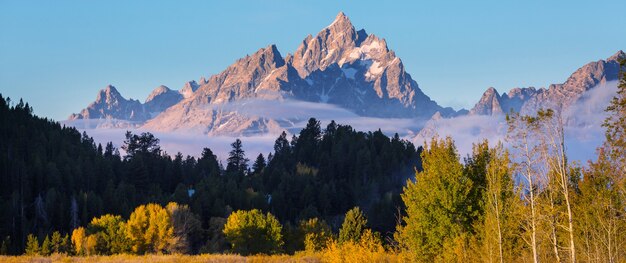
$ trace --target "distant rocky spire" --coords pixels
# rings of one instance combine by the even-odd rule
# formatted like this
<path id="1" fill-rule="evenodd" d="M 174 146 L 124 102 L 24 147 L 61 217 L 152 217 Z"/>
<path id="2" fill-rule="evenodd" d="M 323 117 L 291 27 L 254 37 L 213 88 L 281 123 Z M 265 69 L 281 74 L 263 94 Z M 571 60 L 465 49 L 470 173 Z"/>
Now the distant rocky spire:
<path id="1" fill-rule="evenodd" d="M 608 58 L 607 57 L 607 61 L 616 61 L 620 59 L 626 59 L 626 53 L 623 52 L 625 51 L 620 50 L 619 51 L 615 53 L 615 54 Z"/>
<path id="2" fill-rule="evenodd" d="M 469 115 L 490 115 L 501 114 L 503 110 L 502 109 L 500 100 L 500 96 L 496 89 L 490 86 L 483 94 L 481 98 L 477 104 L 470 110 Z"/>

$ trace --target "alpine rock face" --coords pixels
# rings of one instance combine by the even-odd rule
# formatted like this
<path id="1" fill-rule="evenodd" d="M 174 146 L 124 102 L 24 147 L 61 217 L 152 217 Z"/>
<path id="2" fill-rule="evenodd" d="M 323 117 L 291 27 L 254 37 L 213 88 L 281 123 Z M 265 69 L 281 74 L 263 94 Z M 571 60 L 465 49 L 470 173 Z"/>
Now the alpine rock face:
<path id="1" fill-rule="evenodd" d="M 493 88 L 487 89 L 477 104 L 470 110 L 470 114 L 475 115 L 500 115 L 508 112 L 512 110 L 518 112 L 525 114 L 531 114 L 542 108 L 563 109 L 567 108 L 579 100 L 584 93 L 599 85 L 618 79 L 619 69 L 619 58 L 626 58 L 626 54 L 622 51 L 620 51 L 607 59 L 589 63 L 578 69 L 562 84 L 553 84 L 546 88 L 534 89 L 536 88 L 515 88 L 501 95 Z"/>
<path id="2" fill-rule="evenodd" d="M 466 116 L 459 116 L 459 118 L 444 118 L 439 114 L 435 114 L 412 140 L 419 143 L 446 132 L 463 133 L 469 136 L 480 136 L 496 138 L 506 133 L 506 123 L 503 116 L 511 111 L 527 115 L 533 115 L 540 109 L 554 109 L 564 112 L 564 120 L 566 125 L 579 128 L 589 126 L 590 120 L 599 117 L 589 117 L 595 113 L 590 111 L 602 112 L 607 105 L 603 104 L 614 95 L 612 90 L 595 90 L 599 87 L 606 87 L 610 89 L 612 84 L 614 87 L 619 74 L 619 59 L 626 58 L 624 51 L 619 51 L 607 59 L 589 63 L 578 69 L 563 84 L 553 84 L 546 88 L 537 89 L 533 87 L 525 88 L 515 88 L 504 94 L 499 94 L 495 88 L 491 87 L 486 90 L 479 101 L 469 112 Z M 595 110 L 585 106 L 580 110 L 581 105 L 589 104 L 586 100 L 595 93 L 604 94 L 602 99 L 595 98 L 594 102 L 603 105 L 594 105 Z M 593 126 L 598 127 L 597 120 L 593 120 Z"/>
<path id="3" fill-rule="evenodd" d="M 143 108 L 143 106 L 139 101 L 130 99 L 125 99 L 117 90 L 114 86 L 109 85 L 98 92 L 96 100 L 79 113 L 70 115 L 69 120 L 88 119 L 116 119 L 132 121 L 145 121 L 148 117 Z"/>
<path id="4" fill-rule="evenodd" d="M 137 100 L 129 99 L 125 99 L 114 86 L 110 85 L 99 91 L 95 101 L 79 113 L 70 115 L 69 120 L 91 119 L 106 120 L 114 120 L 127 121 L 141 123 L 146 121 L 159 114 L 166 109 L 174 105 L 180 101 L 185 97 L 185 92 L 191 94 L 194 92 L 192 84 L 196 82 L 188 82 L 181 92 L 169 89 L 168 87 L 162 85 L 153 90 L 143 103 Z"/>
<path id="5" fill-rule="evenodd" d="M 368 34 L 363 30 L 356 31 L 346 15 L 340 12 L 335 20 L 315 36 L 307 36 L 295 52 L 283 58 L 275 45 L 267 46 L 250 55 L 238 60 L 222 72 L 209 78 L 205 83 L 200 83 L 198 89 L 193 94 L 146 123 L 145 128 L 161 131 L 192 130 L 214 135 L 225 134 L 246 134 L 258 132 L 272 132 L 287 128 L 294 122 L 289 119 L 274 119 L 259 112 L 255 114 L 243 114 L 227 106 L 230 103 L 251 100 L 293 100 L 332 104 L 349 110 L 361 116 L 409 118 L 428 118 L 437 111 L 449 117 L 457 112 L 449 108 L 443 108 L 426 96 L 419 88 L 417 84 L 405 70 L 401 60 L 388 48 L 385 40 Z"/>
<path id="6" fill-rule="evenodd" d="M 182 100 L 184 95 L 177 91 L 172 90 L 165 86 L 161 85 L 154 90 L 147 98 L 144 103 L 144 107 L 146 111 L 150 114 L 150 118 L 154 117 L 166 109 L 177 103 Z M 187 89 L 187 86 L 183 87 Z"/>
<path id="7" fill-rule="evenodd" d="M 574 103 L 586 92 L 599 84 L 617 79 L 619 70 L 618 59 L 626 57 L 622 50 L 607 59 L 590 63 L 577 70 L 564 83 L 551 85 L 547 88 L 515 88 L 501 95 L 495 88 L 489 88 L 475 106 L 469 111 L 462 109 L 458 111 L 440 106 L 421 91 L 418 85 L 406 71 L 402 62 L 388 46 L 386 40 L 363 30 L 356 30 L 346 15 L 340 12 L 333 22 L 314 36 L 309 35 L 301 42 L 296 51 L 283 57 L 275 45 L 270 45 L 240 59 L 221 72 L 208 78 L 185 83 L 179 92 L 163 86 L 157 87 L 142 104 L 138 100 L 125 100 L 113 86 L 101 90 L 96 100 L 78 114 L 71 115 L 69 120 L 86 119 L 115 119 L 138 122 L 146 129 L 165 132 L 178 131 L 189 131 L 211 135 L 249 135 L 259 133 L 277 133 L 295 128 L 295 123 L 303 121 L 298 117 L 282 116 L 276 117 L 262 107 L 257 107 L 259 101 L 277 105 L 286 101 L 291 101 L 332 105 L 360 116 L 383 118 L 408 118 L 424 124 L 422 133 L 435 132 L 434 123 L 460 116 L 501 116 L 512 110 L 528 114 L 540 108 L 565 108 Z M 317 117 L 315 112 L 311 112 L 309 117 Z"/>

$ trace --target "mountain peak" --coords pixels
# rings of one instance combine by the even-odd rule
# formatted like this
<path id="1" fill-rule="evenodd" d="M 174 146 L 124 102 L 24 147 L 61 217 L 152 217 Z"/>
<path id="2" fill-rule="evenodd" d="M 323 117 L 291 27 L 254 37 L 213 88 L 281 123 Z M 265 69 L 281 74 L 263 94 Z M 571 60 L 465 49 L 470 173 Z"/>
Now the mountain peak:
<path id="1" fill-rule="evenodd" d="M 503 112 L 501 102 L 501 97 L 498 92 L 494 87 L 489 87 L 483 94 L 481 98 L 469 112 L 470 115 L 488 115 L 499 114 Z"/>
<path id="2" fill-rule="evenodd" d="M 70 120 L 83 119 L 117 119 L 135 121 L 145 121 L 146 117 L 142 105 L 139 101 L 130 99 L 125 99 L 113 85 L 107 85 L 106 87 L 100 90 L 95 101 L 91 103 L 88 107 L 84 109 L 78 114 L 72 114 L 69 118 Z"/>
<path id="3" fill-rule="evenodd" d="M 103 89 L 99 91 L 96 101 L 99 101 L 108 100 L 112 98 L 121 98 L 123 99 L 121 95 L 117 89 L 112 85 L 109 84 Z"/>
<path id="4" fill-rule="evenodd" d="M 266 47 L 260 49 L 252 55 L 253 58 L 258 59 L 264 59 L 265 61 L 272 62 L 274 63 L 276 67 L 279 67 L 285 64 L 284 60 L 282 56 L 278 50 L 275 44 L 271 44 Z"/>
<path id="5" fill-rule="evenodd" d="M 117 89 L 112 85 L 110 84 L 108 85 L 103 89 L 101 91 L 109 93 L 110 92 L 118 92 Z"/>
<path id="6" fill-rule="evenodd" d="M 145 102 L 149 102 L 153 100 L 156 97 L 162 94 L 163 94 L 167 93 L 171 91 L 167 86 L 161 85 L 160 85 L 152 91 L 145 101 Z"/>
<path id="7" fill-rule="evenodd" d="M 485 92 L 483 96 L 486 94 L 489 95 L 498 94 L 497 90 L 493 87 L 489 87 Z"/>
<path id="8" fill-rule="evenodd" d="M 332 23 L 323 29 L 315 36 L 307 36 L 290 59 L 300 76 L 304 77 L 316 70 L 324 70 L 330 65 L 339 61 L 361 43 L 367 36 L 364 30 L 356 31 L 349 18 L 341 11 Z"/>
<path id="9" fill-rule="evenodd" d="M 350 19 L 342 12 L 339 12 L 335 19 L 328 27 L 328 28 L 333 27 L 351 28 L 352 26 Z"/>
<path id="10" fill-rule="evenodd" d="M 613 61 L 613 60 L 617 61 L 619 59 L 626 59 L 626 53 L 623 52 L 625 51 L 620 50 L 613 55 L 606 60 L 609 61 Z"/>

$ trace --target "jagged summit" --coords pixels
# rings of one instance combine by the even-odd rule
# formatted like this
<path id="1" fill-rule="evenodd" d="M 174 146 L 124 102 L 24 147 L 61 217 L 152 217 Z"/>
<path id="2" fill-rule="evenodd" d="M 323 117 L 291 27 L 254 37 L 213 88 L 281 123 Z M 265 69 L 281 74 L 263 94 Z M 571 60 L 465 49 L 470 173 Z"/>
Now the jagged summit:
<path id="1" fill-rule="evenodd" d="M 606 60 L 609 61 L 616 61 L 620 59 L 625 59 L 626 57 L 626 53 L 624 51 L 620 50 L 613 55 Z"/>
<path id="2" fill-rule="evenodd" d="M 626 54 L 620 50 L 613 55 L 606 59 L 588 63 L 575 71 L 563 84 L 553 84 L 546 88 L 536 89 L 532 87 L 528 88 L 516 88 L 509 91 L 501 96 L 496 93 L 494 88 L 489 88 L 470 112 L 470 114 L 483 115 L 495 115 L 505 113 L 512 110 L 526 114 L 534 114 L 538 109 L 545 108 L 562 109 L 568 107 L 577 101 L 584 93 L 600 84 L 604 84 L 609 81 L 617 80 L 620 68 L 618 59 L 626 58 Z"/>
<path id="3" fill-rule="evenodd" d="M 292 100 L 331 104 L 362 116 L 388 118 L 414 118 L 418 119 L 443 118 L 466 114 L 477 115 L 497 115 L 510 111 L 532 112 L 540 107 L 566 106 L 574 102 L 586 91 L 601 83 L 617 79 L 619 68 L 618 58 L 626 58 L 622 50 L 605 59 L 590 63 L 580 68 L 563 83 L 551 85 L 547 88 L 516 88 L 501 94 L 493 87 L 487 89 L 473 109 L 456 111 L 439 105 L 422 92 L 418 85 L 407 72 L 402 61 L 389 47 L 385 39 L 355 28 L 348 17 L 341 11 L 331 23 L 316 34 L 306 36 L 294 53 L 283 57 L 276 46 L 271 44 L 239 59 L 218 74 L 185 83 L 179 92 L 163 86 L 157 87 L 142 105 L 138 100 L 125 100 L 116 89 L 110 85 L 98 93 L 97 99 L 79 114 L 72 115 L 69 119 L 94 118 L 116 118 L 126 120 L 146 121 L 145 128 L 163 131 L 186 130 L 196 130 L 206 134 L 245 134 L 283 130 L 299 120 L 289 119 L 274 119 L 261 110 L 245 114 L 240 113 L 235 105 L 252 100 L 275 101 Z"/>
<path id="4" fill-rule="evenodd" d="M 161 85 L 160 85 L 152 91 L 150 95 L 146 98 L 145 103 L 147 103 L 153 100 L 154 100 L 154 98 L 158 96 L 166 93 L 171 92 L 171 88 L 170 90 L 167 86 Z"/>
<path id="5" fill-rule="evenodd" d="M 96 100 L 96 102 L 107 102 L 120 99 L 120 98 L 124 98 L 122 96 L 119 92 L 113 85 L 109 84 L 104 88 L 99 91 Z"/>
<path id="6" fill-rule="evenodd" d="M 321 30 L 324 30 L 329 29 L 342 31 L 342 29 L 347 30 L 351 28 L 354 28 L 350 20 L 343 12 L 339 12 L 333 21 L 327 26 L 323 29 Z"/>
<path id="7" fill-rule="evenodd" d="M 333 63 L 337 63 L 348 52 L 359 45 L 367 36 L 364 30 L 356 31 L 349 19 L 343 12 L 340 12 L 332 23 L 323 29 L 314 37 L 310 35 L 305 38 L 294 54 L 292 60 L 294 65 L 301 77 L 305 77 L 312 72 L 319 69 L 323 70 Z"/>
<path id="8" fill-rule="evenodd" d="M 283 58 L 275 45 L 270 45 L 240 59 L 218 74 L 212 76 L 204 83 L 199 83 L 199 88 L 189 97 L 168 109 L 145 125 L 146 128 L 168 131 L 184 128 L 215 134 L 216 129 L 222 132 L 243 129 L 232 123 L 238 123 L 263 130 L 277 124 L 270 119 L 263 119 L 263 112 L 259 112 L 255 122 L 233 113 L 224 112 L 221 105 L 250 99 L 273 100 L 289 99 L 333 104 L 364 116 L 410 118 L 428 118 L 438 111 L 447 116 L 454 113 L 453 109 L 443 108 L 426 96 L 406 71 L 402 62 L 388 47 L 385 40 L 362 30 L 357 31 L 347 16 L 340 12 L 332 23 L 318 32 L 315 36 L 308 35 L 293 54 Z"/>
<path id="9" fill-rule="evenodd" d="M 69 118 L 70 120 L 83 119 L 118 119 L 134 121 L 145 121 L 147 117 L 142 105 L 139 101 L 130 99 L 125 99 L 113 85 L 107 85 L 105 88 L 100 90 L 94 102 L 77 114 L 72 114 Z"/>

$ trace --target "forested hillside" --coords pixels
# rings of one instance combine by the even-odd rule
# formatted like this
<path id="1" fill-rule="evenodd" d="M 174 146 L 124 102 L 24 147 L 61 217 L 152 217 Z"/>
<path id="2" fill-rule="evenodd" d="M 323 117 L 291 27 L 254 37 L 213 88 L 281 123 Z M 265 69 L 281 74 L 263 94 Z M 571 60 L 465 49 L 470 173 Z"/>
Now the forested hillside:
<path id="1" fill-rule="evenodd" d="M 87 226 L 93 218 L 108 214 L 129 218 L 134 209 L 142 204 L 153 203 L 164 205 L 170 202 L 187 205 L 205 230 L 189 244 L 192 254 L 200 251 L 223 252 L 227 247 L 223 240 L 218 240 L 226 218 L 232 211 L 256 209 L 273 213 L 286 227 L 295 229 L 301 220 L 316 218 L 325 219 L 335 231 L 339 229 L 346 211 L 356 206 L 361 207 L 369 217 L 370 227 L 390 237 L 395 227 L 398 210 L 402 205 L 399 195 L 405 182 L 420 164 L 418 149 L 408 142 L 395 137 L 389 138 L 379 131 L 366 133 L 355 131 L 349 126 L 330 123 L 324 130 L 314 118 L 297 136 L 289 138 L 284 133 L 276 140 L 274 151 L 266 156 L 246 156 L 240 139 L 232 143 L 233 148 L 226 163 L 222 165 L 207 145 L 199 158 L 178 154 L 171 156 L 160 149 L 159 140 L 149 133 L 137 134 L 127 133 L 123 148 L 127 154 L 122 156 L 112 143 L 97 146 L 88 135 L 50 120 L 34 116 L 29 105 L 21 101 L 17 104 L 0 96 L 0 211 L 0 232 L 6 253 L 19 254 L 24 251 L 28 234 L 32 234 L 41 241 L 58 231 L 62 236 L 81 226 Z M 289 244 L 291 251 L 301 246 Z"/>

